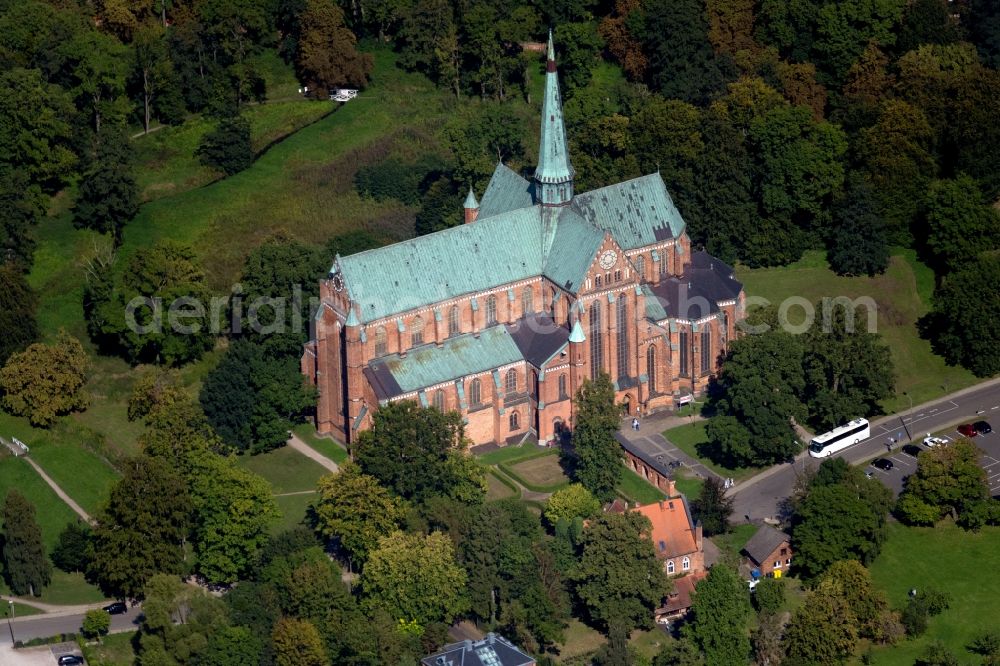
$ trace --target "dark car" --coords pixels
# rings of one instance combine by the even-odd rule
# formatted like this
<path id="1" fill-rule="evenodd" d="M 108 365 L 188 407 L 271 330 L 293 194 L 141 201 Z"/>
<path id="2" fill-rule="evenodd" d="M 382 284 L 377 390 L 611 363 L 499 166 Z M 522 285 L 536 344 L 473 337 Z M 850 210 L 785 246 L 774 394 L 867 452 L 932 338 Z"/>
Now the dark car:
<path id="1" fill-rule="evenodd" d="M 961 424 L 957 429 L 960 434 L 967 437 L 974 437 L 979 434 L 977 430 L 973 424 Z"/>
<path id="2" fill-rule="evenodd" d="M 892 461 L 884 458 L 877 458 L 870 463 L 875 467 L 881 470 L 886 471 L 893 469 L 894 466 Z"/>
<path id="3" fill-rule="evenodd" d="M 921 453 L 922 449 L 914 444 L 908 444 L 903 446 L 901 450 L 905 454 L 916 457 Z"/>
<path id="4" fill-rule="evenodd" d="M 988 422 L 984 421 L 977 421 L 972 425 L 979 434 L 988 434 L 992 432 L 992 427 Z"/>
<path id="5" fill-rule="evenodd" d="M 86 664 L 84 660 L 81 656 L 73 655 L 63 655 L 58 658 L 58 662 L 59 666 L 74 666 Z"/>
<path id="6" fill-rule="evenodd" d="M 103 611 L 104 610 L 110 614 L 113 615 L 123 614 L 127 612 L 127 606 L 125 602 L 118 601 L 104 607 Z"/>

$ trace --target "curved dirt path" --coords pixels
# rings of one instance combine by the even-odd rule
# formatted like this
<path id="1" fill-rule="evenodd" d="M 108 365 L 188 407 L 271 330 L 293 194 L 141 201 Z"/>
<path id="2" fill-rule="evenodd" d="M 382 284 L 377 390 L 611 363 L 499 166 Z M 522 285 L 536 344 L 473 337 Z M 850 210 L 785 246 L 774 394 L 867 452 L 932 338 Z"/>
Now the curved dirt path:
<path id="1" fill-rule="evenodd" d="M 41 477 L 52 489 L 73 511 L 90 524 L 94 522 L 90 515 L 86 512 L 67 494 L 60 487 L 41 467 L 30 458 L 30 455 L 22 456 L 28 464 L 32 466 Z"/>

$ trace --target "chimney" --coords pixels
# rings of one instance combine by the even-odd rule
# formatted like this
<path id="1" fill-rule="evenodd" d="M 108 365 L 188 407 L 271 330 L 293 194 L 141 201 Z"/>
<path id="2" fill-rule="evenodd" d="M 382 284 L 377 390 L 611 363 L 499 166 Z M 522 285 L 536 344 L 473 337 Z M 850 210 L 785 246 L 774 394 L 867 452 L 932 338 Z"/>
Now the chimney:
<path id="1" fill-rule="evenodd" d="M 701 521 L 698 521 L 695 528 L 695 541 L 697 550 L 700 552 L 703 550 L 703 529 Z"/>
<path id="2" fill-rule="evenodd" d="M 675 480 L 670 477 L 667 481 L 667 496 L 672 498 L 677 496 L 675 484 Z"/>

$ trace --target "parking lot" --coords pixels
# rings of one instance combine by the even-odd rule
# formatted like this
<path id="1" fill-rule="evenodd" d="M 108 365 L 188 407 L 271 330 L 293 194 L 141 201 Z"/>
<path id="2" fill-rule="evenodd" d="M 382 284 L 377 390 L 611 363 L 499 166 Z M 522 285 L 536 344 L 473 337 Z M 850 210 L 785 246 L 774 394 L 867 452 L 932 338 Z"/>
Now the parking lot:
<path id="1" fill-rule="evenodd" d="M 874 478 L 878 478 L 897 495 L 902 491 L 904 479 L 917 469 L 917 458 L 902 452 L 903 442 L 897 442 L 889 453 L 888 449 L 878 457 L 892 461 L 893 469 L 885 471 L 868 464 L 865 471 Z M 1000 436 L 995 429 L 992 433 L 976 435 L 972 440 L 984 453 L 980 463 L 986 471 L 989 488 L 991 496 L 1000 497 Z M 934 435 L 947 437 L 952 442 L 963 436 L 955 429 L 933 433 Z M 927 433 L 914 433 L 913 444 L 923 451 L 928 449 L 922 442 Z"/>

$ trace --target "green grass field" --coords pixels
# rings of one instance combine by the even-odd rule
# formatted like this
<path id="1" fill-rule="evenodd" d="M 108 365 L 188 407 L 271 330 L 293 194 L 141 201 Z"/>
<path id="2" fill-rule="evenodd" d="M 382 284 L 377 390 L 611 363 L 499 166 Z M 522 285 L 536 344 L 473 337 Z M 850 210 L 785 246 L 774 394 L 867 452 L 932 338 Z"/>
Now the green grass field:
<path id="1" fill-rule="evenodd" d="M 675 486 L 677 491 L 681 493 L 690 501 L 698 497 L 704 484 L 704 480 L 686 474 L 683 472 L 675 478 Z"/>
<path id="2" fill-rule="evenodd" d="M 538 492 L 553 492 L 568 485 L 570 480 L 561 467 L 559 457 L 553 450 L 551 455 L 534 457 L 500 465 L 504 473 L 528 489 Z"/>
<path id="3" fill-rule="evenodd" d="M 239 466 L 259 474 L 270 483 L 276 496 L 287 493 L 312 490 L 316 489 L 318 479 L 329 472 L 324 467 L 289 447 L 285 446 L 263 454 L 255 455 L 244 455 L 239 458 Z"/>
<path id="4" fill-rule="evenodd" d="M 136 656 L 132 641 L 137 637 L 137 632 L 127 632 L 108 635 L 102 638 L 100 644 L 88 645 L 84 646 L 83 653 L 89 664 L 105 666 L 132 666 L 136 660 Z"/>
<path id="5" fill-rule="evenodd" d="M 308 506 L 317 499 L 317 493 L 285 495 L 275 498 L 282 517 L 272 526 L 271 533 L 276 534 L 295 527 L 303 523 Z"/>
<path id="6" fill-rule="evenodd" d="M 506 463 L 510 463 L 517 460 L 543 456 L 551 454 L 551 450 L 541 447 L 536 444 L 529 442 L 520 445 L 503 447 L 490 452 L 477 456 L 478 461 L 485 465 L 494 465 Z"/>
<path id="7" fill-rule="evenodd" d="M 740 523 L 732 526 L 731 531 L 725 534 L 716 535 L 710 538 L 719 548 L 721 552 L 737 559 L 741 550 L 749 539 L 756 533 L 758 526 L 753 524 Z"/>
<path id="8" fill-rule="evenodd" d="M 35 506 L 36 520 L 41 528 L 43 540 L 47 550 L 51 551 L 57 541 L 59 535 L 69 522 L 77 522 L 78 516 L 55 493 L 25 460 L 8 456 L 0 458 L 0 495 L 5 496 L 8 490 L 17 489 Z"/>
<path id="9" fill-rule="evenodd" d="M 501 477 L 499 472 L 495 470 L 491 470 L 487 475 L 487 479 L 488 489 L 486 499 L 489 501 L 504 499 L 511 497 L 519 496 L 519 492 L 509 485 L 510 482 Z"/>
<path id="10" fill-rule="evenodd" d="M 666 497 L 666 495 L 634 472 L 626 468 L 623 472 L 621 480 L 616 489 L 617 493 L 623 498 L 632 502 L 638 502 L 644 505 L 656 502 Z"/>
<path id="11" fill-rule="evenodd" d="M 929 342 L 920 338 L 916 326 L 917 320 L 929 310 L 935 276 L 930 268 L 918 261 L 914 250 L 896 250 L 885 274 L 873 277 L 839 277 L 828 268 L 823 252 L 808 251 L 799 262 L 780 268 L 753 269 L 737 268 L 737 278 L 743 282 L 748 296 L 763 297 L 776 304 L 789 297 L 798 296 L 814 303 L 823 297 L 847 296 L 853 299 L 864 296 L 872 298 L 877 306 L 877 330 L 891 350 L 897 377 L 895 398 L 886 401 L 883 406 L 887 414 L 909 406 L 909 401 L 903 392 L 909 393 L 915 405 L 975 383 L 976 378 L 964 368 L 947 366 L 942 358 L 933 354 Z M 789 312 L 796 316 L 802 310 L 796 307 Z M 858 321 L 864 324 L 865 319 L 859 316 Z"/>
<path id="12" fill-rule="evenodd" d="M 887 593 L 891 605 L 896 608 L 904 607 L 910 589 L 931 586 L 948 593 L 951 598 L 950 608 L 930 619 L 928 631 L 921 637 L 904 641 L 894 647 L 874 647 L 872 664 L 883 666 L 909 666 L 931 641 L 940 640 L 959 657 L 961 664 L 980 663 L 963 647 L 982 631 L 996 628 L 1000 609 L 1000 577 L 994 574 L 1000 567 L 1000 527 L 984 528 L 979 534 L 964 531 L 949 522 L 944 522 L 933 528 L 910 528 L 891 522 L 888 540 L 870 569 L 875 584 Z"/>
<path id="13" fill-rule="evenodd" d="M 346 449 L 337 442 L 328 437 L 318 435 L 314 427 L 309 423 L 298 424 L 292 431 L 311 447 L 323 455 L 340 464 L 348 459 L 348 454 Z"/>
<path id="14" fill-rule="evenodd" d="M 17 618 L 42 614 L 45 612 L 35 607 L 19 603 L 13 603 L 14 617 Z M 9 616 L 9 604 L 5 604 L 3 609 L 4 617 Z"/>
<path id="15" fill-rule="evenodd" d="M 662 433 L 666 439 L 687 454 L 698 459 L 708 468 L 723 477 L 731 477 L 737 481 L 750 477 L 760 470 L 756 468 L 728 468 L 714 462 L 704 454 L 708 442 L 705 432 L 707 421 L 699 421 L 692 424 L 687 424 L 670 429 Z"/>
<path id="16" fill-rule="evenodd" d="M 94 515 L 101 509 L 108 497 L 112 486 L 120 475 L 106 462 L 88 450 L 74 443 L 62 440 L 52 440 L 31 448 L 31 456 L 61 488 L 89 514 Z"/>

